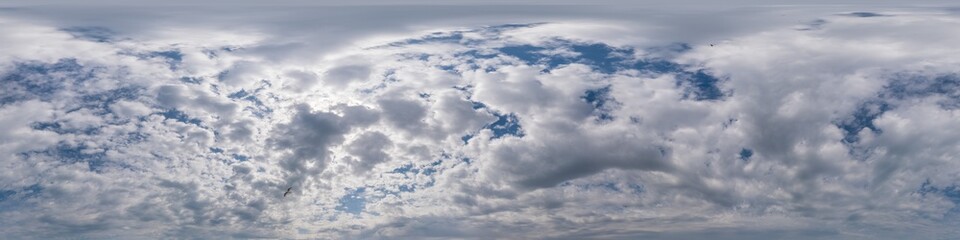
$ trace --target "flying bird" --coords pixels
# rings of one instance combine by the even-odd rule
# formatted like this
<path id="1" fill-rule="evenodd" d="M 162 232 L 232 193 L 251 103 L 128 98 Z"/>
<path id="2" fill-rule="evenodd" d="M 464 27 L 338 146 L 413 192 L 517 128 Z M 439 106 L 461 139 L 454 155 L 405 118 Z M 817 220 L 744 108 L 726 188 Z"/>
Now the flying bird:
<path id="1" fill-rule="evenodd" d="M 283 197 L 285 197 L 289 194 L 292 193 L 292 187 L 289 187 L 283 195 Z"/>

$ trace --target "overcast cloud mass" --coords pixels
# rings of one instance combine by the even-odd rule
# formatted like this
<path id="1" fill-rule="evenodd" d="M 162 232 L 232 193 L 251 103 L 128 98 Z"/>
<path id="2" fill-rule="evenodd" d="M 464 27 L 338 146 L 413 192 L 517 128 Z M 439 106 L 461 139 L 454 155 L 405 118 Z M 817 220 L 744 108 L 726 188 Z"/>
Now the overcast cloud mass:
<path id="1" fill-rule="evenodd" d="M 273 4 L 251 1 L 193 4 L 186 1 L 155 3 L 102 0 L 84 3 L 53 1 L 7 1 L 0 8 L 0 239 L 236 239 L 252 238 L 287 239 L 960 239 L 960 6 L 946 1 L 836 1 L 799 4 L 782 1 L 682 2 L 656 1 L 549 2 L 415 1 L 401 3 L 374 1 L 351 3 L 289 1 Z"/>

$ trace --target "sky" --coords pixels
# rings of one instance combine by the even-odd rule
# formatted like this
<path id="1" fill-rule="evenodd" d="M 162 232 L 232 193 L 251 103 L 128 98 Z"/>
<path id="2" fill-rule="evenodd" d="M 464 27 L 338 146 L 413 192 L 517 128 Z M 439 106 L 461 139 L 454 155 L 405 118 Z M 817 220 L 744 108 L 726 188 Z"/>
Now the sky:
<path id="1" fill-rule="evenodd" d="M 326 1 L 95 1 L 14 0 L 0 3 L 0 207 L 0 236 L 6 239 L 754 239 L 958 239 L 960 233 L 960 88 L 959 5 L 948 1 L 637 1 L 362 1 L 349 3 Z"/>

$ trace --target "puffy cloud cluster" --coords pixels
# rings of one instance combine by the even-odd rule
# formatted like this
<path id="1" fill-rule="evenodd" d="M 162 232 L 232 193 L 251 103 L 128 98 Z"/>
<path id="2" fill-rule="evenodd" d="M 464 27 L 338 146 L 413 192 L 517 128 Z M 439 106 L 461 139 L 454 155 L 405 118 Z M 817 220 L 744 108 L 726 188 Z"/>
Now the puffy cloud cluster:
<path id="1" fill-rule="evenodd" d="M 837 12 L 799 24 L 737 33 L 721 40 L 690 43 L 664 41 L 663 30 L 629 26 L 619 22 L 508 24 L 363 39 L 363 46 L 337 48 L 316 56 L 309 41 L 277 44 L 269 31 L 154 30 L 129 35 L 98 27 L 59 27 L 13 18 L 0 18 L 0 30 L 17 33 L 0 36 L 0 165 L 0 235 L 16 238 L 59 238 L 77 236 L 96 238 L 387 238 L 612 238 L 683 239 L 704 237 L 811 239 L 942 238 L 956 235 L 960 205 L 960 135 L 954 134 L 960 102 L 955 26 L 958 16 L 926 12 Z"/>

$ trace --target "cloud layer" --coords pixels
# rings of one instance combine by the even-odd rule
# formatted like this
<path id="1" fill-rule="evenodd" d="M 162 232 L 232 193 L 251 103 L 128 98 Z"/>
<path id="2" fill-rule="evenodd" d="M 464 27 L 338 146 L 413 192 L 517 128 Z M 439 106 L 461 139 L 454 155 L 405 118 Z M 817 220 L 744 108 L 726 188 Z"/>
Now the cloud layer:
<path id="1" fill-rule="evenodd" d="M 552 7 L 550 13 L 521 17 L 530 7 L 501 12 L 486 10 L 458 19 L 452 16 L 466 9 L 446 6 L 450 25 L 424 23 L 431 18 L 403 15 L 393 24 L 403 31 L 367 23 L 312 28 L 301 20 L 323 20 L 298 9 L 285 18 L 273 9 L 224 29 L 234 12 L 189 17 L 197 23 L 155 14 L 125 25 L 93 21 L 71 26 L 73 15 L 50 15 L 64 8 L 10 8 L 0 20 L 0 42 L 0 212 L 0 235 L 16 238 L 303 238 L 420 238 L 807 239 L 946 239 L 956 237 L 960 204 L 960 136 L 951 130 L 960 125 L 960 92 L 955 27 L 960 18 L 947 9 L 839 10 L 835 8 L 758 10 L 747 8 L 718 11 L 716 17 L 682 11 L 636 19 L 605 7 Z M 770 18 L 769 22 L 697 31 L 686 27 L 710 28 L 709 20 L 724 19 L 734 23 Z M 337 7 L 346 11 L 388 13 L 386 9 Z M 492 24 L 497 16 L 522 22 Z M 405 6 L 418 13 L 437 9 Z M 776 17 L 787 13 L 800 21 Z"/>

